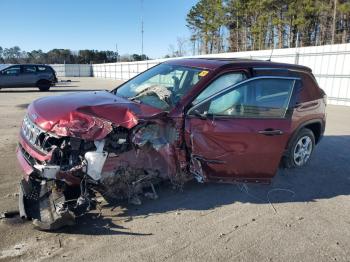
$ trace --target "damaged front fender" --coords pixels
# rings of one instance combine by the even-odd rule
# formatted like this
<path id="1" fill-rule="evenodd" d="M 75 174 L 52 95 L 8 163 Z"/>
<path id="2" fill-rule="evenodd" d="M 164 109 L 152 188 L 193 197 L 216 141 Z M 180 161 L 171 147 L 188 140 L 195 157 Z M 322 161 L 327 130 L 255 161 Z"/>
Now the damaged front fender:
<path id="1" fill-rule="evenodd" d="M 157 196 L 153 185 L 165 180 L 170 180 L 175 186 L 180 186 L 190 179 L 186 169 L 185 161 L 185 153 L 180 149 L 181 139 L 179 125 L 169 119 L 166 114 L 162 114 L 157 117 L 152 116 L 147 119 L 138 120 L 131 111 L 125 109 L 126 115 L 112 119 L 111 114 L 107 115 L 105 111 L 99 113 L 98 108 L 86 108 L 70 113 L 54 123 L 46 123 L 41 118 L 40 123 L 44 125 L 51 125 L 48 133 L 44 131 L 37 136 L 35 147 L 42 148 L 46 155 L 51 155 L 44 161 L 38 161 L 32 158 L 32 172 L 25 181 L 29 185 L 23 194 L 22 209 L 35 215 L 28 216 L 37 220 L 35 224 L 47 228 L 56 228 L 57 224 L 62 225 L 62 221 L 68 217 L 84 214 L 94 207 L 96 193 L 99 192 L 107 201 L 112 202 L 116 200 L 126 199 L 134 203 L 141 203 L 137 200 L 140 195 Z M 32 143 L 24 136 L 19 148 L 20 154 L 27 155 L 25 143 Z M 53 212 L 52 220 L 42 220 L 41 214 L 44 208 L 48 212 Z M 65 201 L 58 204 L 51 199 L 59 191 Z M 36 125 L 30 119 L 23 124 L 29 125 L 28 132 L 30 136 L 30 126 Z M 41 190 L 36 190 L 37 181 L 39 183 Z M 36 200 L 29 198 L 33 195 L 37 196 Z M 39 193 L 45 188 L 45 194 Z M 42 126 L 36 130 L 43 130 Z M 117 120 L 120 125 L 115 124 Z"/>

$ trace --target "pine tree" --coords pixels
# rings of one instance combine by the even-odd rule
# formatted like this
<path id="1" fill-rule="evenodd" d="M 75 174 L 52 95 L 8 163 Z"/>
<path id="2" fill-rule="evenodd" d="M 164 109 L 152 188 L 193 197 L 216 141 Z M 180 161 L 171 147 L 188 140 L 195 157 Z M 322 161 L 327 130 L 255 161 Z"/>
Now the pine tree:
<path id="1" fill-rule="evenodd" d="M 222 27 L 228 28 L 228 51 L 236 51 L 257 50 L 275 47 L 280 48 L 302 46 L 321 45 L 335 43 L 348 43 L 350 40 L 350 0 L 200 0 L 190 11 L 187 16 L 187 23 L 192 33 L 191 41 L 195 44 L 196 40 L 200 42 L 202 47 L 202 53 L 221 52 L 223 40 Z"/>

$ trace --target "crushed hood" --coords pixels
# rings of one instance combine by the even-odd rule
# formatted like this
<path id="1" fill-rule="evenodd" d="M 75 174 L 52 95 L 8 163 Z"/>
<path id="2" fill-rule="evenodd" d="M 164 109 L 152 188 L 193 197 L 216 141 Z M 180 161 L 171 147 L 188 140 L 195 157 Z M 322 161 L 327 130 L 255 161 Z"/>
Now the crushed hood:
<path id="1" fill-rule="evenodd" d="M 142 104 L 136 103 L 120 97 L 106 91 L 84 92 L 40 98 L 29 105 L 28 112 L 29 118 L 43 130 L 53 132 L 60 136 L 74 136 L 86 139 L 101 139 L 109 133 L 112 129 L 112 123 L 116 126 L 121 126 L 129 129 L 137 125 L 140 119 L 149 118 L 162 113 L 161 110 Z"/>

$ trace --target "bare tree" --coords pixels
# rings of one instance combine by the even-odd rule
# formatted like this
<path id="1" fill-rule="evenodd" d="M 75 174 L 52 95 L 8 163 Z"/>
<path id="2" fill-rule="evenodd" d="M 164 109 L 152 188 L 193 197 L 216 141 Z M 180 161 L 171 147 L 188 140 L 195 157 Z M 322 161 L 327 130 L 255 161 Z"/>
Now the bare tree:
<path id="1" fill-rule="evenodd" d="M 177 52 L 176 50 L 177 55 L 175 56 L 181 57 L 185 55 L 186 55 L 187 51 L 186 53 L 186 46 L 188 42 L 188 40 L 186 38 L 182 37 L 177 37 Z"/>

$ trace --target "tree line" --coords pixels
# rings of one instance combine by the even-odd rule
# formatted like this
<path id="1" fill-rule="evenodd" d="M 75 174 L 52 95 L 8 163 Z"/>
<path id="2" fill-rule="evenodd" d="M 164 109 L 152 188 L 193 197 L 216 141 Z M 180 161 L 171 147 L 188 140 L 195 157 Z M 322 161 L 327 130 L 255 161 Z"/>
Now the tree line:
<path id="1" fill-rule="evenodd" d="M 17 63 L 27 63 L 50 64 L 72 64 L 76 63 L 79 64 L 102 63 L 109 63 L 119 61 L 123 62 L 134 61 L 138 61 L 150 59 L 145 55 L 140 55 L 136 54 L 130 55 L 126 54 L 124 55 L 120 55 L 116 52 L 110 51 L 86 50 L 72 51 L 68 49 L 53 49 L 47 52 L 43 52 L 42 50 L 34 50 L 29 52 L 21 50 L 20 47 L 16 46 L 8 48 L 4 48 L 0 46 L 0 63 L 16 64 Z"/>
<path id="2" fill-rule="evenodd" d="M 344 43 L 350 43 L 350 0 L 344 0 L 199 0 L 197 4 L 192 7 L 187 15 L 186 21 L 191 33 L 190 41 L 193 54 L 203 54 L 229 51 L 233 52 L 238 51 L 256 50 L 276 48 L 285 48 Z"/>
<path id="3" fill-rule="evenodd" d="M 178 37 L 175 43 L 169 46 L 169 52 L 167 57 L 225 52 L 231 52 L 280 48 L 286 48 L 344 43 L 350 43 L 350 0 L 199 0 L 189 11 L 186 18 L 187 26 L 190 30 L 191 37 Z M 35 50 L 28 52 L 21 50 L 18 46 L 7 48 L 0 47 L 0 63 L 43 63 L 47 64 L 58 63 L 101 63 L 135 61 L 148 60 L 148 55 L 129 54 L 121 55 L 113 51 L 84 50 L 74 51 L 67 49 L 53 49 L 47 52 L 40 50 Z"/>

